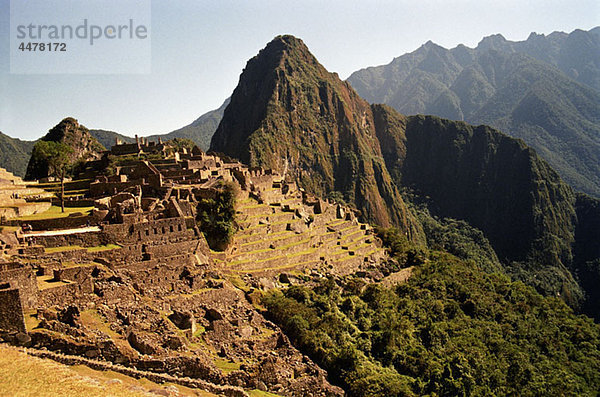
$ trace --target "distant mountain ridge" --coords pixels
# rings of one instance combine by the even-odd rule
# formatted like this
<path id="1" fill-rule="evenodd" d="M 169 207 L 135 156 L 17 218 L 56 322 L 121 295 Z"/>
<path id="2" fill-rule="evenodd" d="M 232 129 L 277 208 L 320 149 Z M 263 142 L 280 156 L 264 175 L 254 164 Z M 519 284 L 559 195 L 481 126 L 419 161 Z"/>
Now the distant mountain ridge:
<path id="1" fill-rule="evenodd" d="M 202 150 L 207 151 L 210 145 L 210 141 L 223 115 L 225 109 L 229 103 L 230 99 L 228 97 L 219 108 L 208 112 L 204 114 L 190 124 L 186 126 L 163 135 L 152 135 L 147 138 L 155 140 L 160 136 L 163 140 L 167 140 L 177 138 L 183 138 L 190 139 L 196 143 Z"/>
<path id="2" fill-rule="evenodd" d="M 498 35 L 485 37 L 474 50 L 461 44 L 450 51 L 429 41 L 415 51 L 396 58 L 388 65 L 367 68 L 353 73 L 348 80 L 361 96 L 373 103 L 385 103 L 406 114 L 433 114 L 446 118 L 493 126 L 512 136 L 520 138 L 537 150 L 561 175 L 567 182 L 577 189 L 600 197 L 600 27 L 586 32 L 579 29 L 569 34 L 556 32 L 546 36 L 533 34 L 524 42 L 511 42 Z"/>
<path id="3" fill-rule="evenodd" d="M 159 137 L 163 140 L 168 140 L 178 138 L 185 138 L 194 141 L 202 150 L 207 151 L 210 145 L 210 140 L 216 129 L 225 109 L 229 102 L 228 97 L 219 108 L 208 112 L 202 115 L 190 124 L 178 129 L 165 134 L 156 134 L 144 137 L 156 141 Z M 130 143 L 135 142 L 135 138 L 130 136 L 124 135 L 116 132 L 99 129 L 93 129 L 89 132 L 107 148 L 113 147 L 116 138 L 126 143 Z"/>
<path id="4" fill-rule="evenodd" d="M 0 133 L 0 167 L 4 168 L 19 177 L 24 177 L 27 168 L 27 164 L 35 141 L 24 141 L 17 138 L 13 138 L 1 132 Z"/>
<path id="5" fill-rule="evenodd" d="M 210 140 L 216 129 L 221 118 L 225 108 L 229 102 L 229 97 L 219 108 L 205 113 L 189 125 L 165 134 L 157 134 L 148 136 L 148 139 L 157 140 L 159 137 L 166 140 L 177 138 L 185 138 L 190 139 L 196 143 L 202 150 L 207 151 L 210 145 Z M 24 141 L 10 136 L 0 132 L 0 166 L 20 177 L 25 177 L 27 167 L 33 146 L 36 141 Z M 115 140 L 118 139 L 125 143 L 134 143 L 136 138 L 111 131 L 100 129 L 90 129 L 89 132 L 100 144 L 109 149 L 115 144 Z"/>

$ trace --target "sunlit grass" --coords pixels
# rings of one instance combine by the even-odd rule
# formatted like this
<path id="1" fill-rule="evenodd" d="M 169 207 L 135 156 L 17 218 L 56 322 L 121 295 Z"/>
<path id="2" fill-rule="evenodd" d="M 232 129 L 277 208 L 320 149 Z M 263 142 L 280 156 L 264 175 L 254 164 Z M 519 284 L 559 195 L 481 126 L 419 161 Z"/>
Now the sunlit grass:
<path id="1" fill-rule="evenodd" d="M 122 247 L 121 246 L 114 244 L 106 244 L 108 245 L 103 245 L 91 247 L 87 247 L 88 252 L 97 252 L 115 249 L 119 249 Z"/>
<path id="2" fill-rule="evenodd" d="M 70 216 L 79 213 L 83 216 L 87 216 L 91 211 L 94 207 L 65 207 L 65 212 L 62 212 L 60 206 L 55 206 L 53 205 L 46 211 L 36 214 L 19 217 L 14 219 L 21 221 L 34 220 L 53 219 L 62 218 Z"/>

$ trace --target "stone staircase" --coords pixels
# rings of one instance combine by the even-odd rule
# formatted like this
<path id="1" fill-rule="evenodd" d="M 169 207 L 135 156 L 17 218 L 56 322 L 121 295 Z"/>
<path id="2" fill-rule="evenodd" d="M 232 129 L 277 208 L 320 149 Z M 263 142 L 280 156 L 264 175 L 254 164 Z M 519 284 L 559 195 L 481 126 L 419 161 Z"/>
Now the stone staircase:
<path id="1" fill-rule="evenodd" d="M 250 198 L 239 203 L 237 210 L 237 219 L 240 229 L 234 237 L 233 244 L 221 264 L 225 270 L 234 273 L 247 273 L 271 275 L 283 272 L 304 272 L 314 269 L 324 269 L 340 274 L 346 274 L 357 270 L 361 265 L 379 260 L 387 255 L 368 225 L 359 223 L 352 215 L 339 214 L 334 205 L 330 205 L 323 213 L 316 214 L 312 206 L 304 204 L 301 198 L 293 198 L 273 204 L 262 204 Z"/>

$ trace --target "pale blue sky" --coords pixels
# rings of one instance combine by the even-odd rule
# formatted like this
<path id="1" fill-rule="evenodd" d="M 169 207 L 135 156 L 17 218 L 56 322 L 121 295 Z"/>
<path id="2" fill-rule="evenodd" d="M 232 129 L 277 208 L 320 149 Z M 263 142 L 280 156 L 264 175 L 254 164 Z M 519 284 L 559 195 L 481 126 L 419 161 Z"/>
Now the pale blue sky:
<path id="1" fill-rule="evenodd" d="M 247 0 L 243 1 L 153 0 L 151 33 L 152 45 L 151 73 L 147 75 L 18 75 L 9 73 L 9 0 L 0 0 L 0 132 L 23 139 L 36 139 L 66 116 L 72 116 L 88 127 L 114 130 L 128 135 L 165 133 L 189 123 L 202 114 L 219 106 L 235 87 L 245 63 L 278 34 L 292 34 L 302 39 L 324 66 L 346 78 L 354 71 L 364 67 L 388 63 L 395 57 L 414 50 L 429 39 L 449 49 L 460 43 L 473 47 L 485 36 L 499 32 L 509 40 L 525 40 L 531 31 L 548 34 L 556 30 L 570 32 L 576 28 L 587 29 L 600 25 L 600 2 L 596 0 L 526 0 L 490 1 L 486 0 L 356 1 L 303 1 Z"/>

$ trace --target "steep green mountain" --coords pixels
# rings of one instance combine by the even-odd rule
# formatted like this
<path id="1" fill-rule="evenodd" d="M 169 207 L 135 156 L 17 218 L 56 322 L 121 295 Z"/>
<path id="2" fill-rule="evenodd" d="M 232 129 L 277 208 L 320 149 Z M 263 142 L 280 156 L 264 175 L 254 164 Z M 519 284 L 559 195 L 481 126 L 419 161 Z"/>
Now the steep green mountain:
<path id="1" fill-rule="evenodd" d="M 35 142 L 31 141 L 23 141 L 19 139 L 11 137 L 0 132 L 0 167 L 4 168 L 10 172 L 18 176 L 23 177 L 26 171 L 27 165 L 31 151 Z"/>
<path id="2" fill-rule="evenodd" d="M 583 299 L 583 292 L 570 272 L 576 218 L 574 194 L 551 167 L 521 141 L 509 137 L 487 126 L 474 127 L 462 122 L 445 120 L 432 116 L 417 116 L 403 117 L 384 105 L 374 105 L 376 120 L 382 127 L 377 128 L 387 166 L 397 185 L 410 188 L 421 197 L 428 197 L 430 211 L 435 215 L 465 220 L 485 233 L 500 259 L 506 266 L 507 271 L 546 294 L 561 295 L 573 306 L 578 306 Z"/>
<path id="3" fill-rule="evenodd" d="M 576 243 L 574 249 L 574 260 L 573 271 L 581 285 L 588 295 L 583 308 L 584 312 L 594 315 L 597 321 L 600 321 L 600 290 L 598 287 L 600 284 L 600 237 L 600 200 L 581 194 L 577 194 L 576 207 L 578 223 L 575 232 Z"/>
<path id="4" fill-rule="evenodd" d="M 413 231 L 412 221 L 396 187 L 386 169 L 375 132 L 375 125 L 371 108 L 347 83 L 342 82 L 336 74 L 330 73 L 316 60 L 301 40 L 291 36 L 278 36 L 248 62 L 221 121 L 212 139 L 210 149 L 237 158 L 250 165 L 274 169 L 297 180 L 309 191 L 323 196 L 337 191 L 364 213 L 365 218 L 382 225 L 402 225 L 406 231 Z"/>
<path id="5" fill-rule="evenodd" d="M 125 143 L 135 143 L 135 138 L 120 134 L 116 132 L 112 131 L 105 130 L 99 129 L 93 129 L 89 130 L 90 134 L 101 144 L 106 148 L 109 149 L 114 145 L 117 139 L 118 139 Z"/>
<path id="6" fill-rule="evenodd" d="M 60 142 L 69 145 L 73 150 L 71 157 L 73 161 L 94 159 L 99 158 L 100 152 L 106 149 L 90 134 L 88 129 L 84 126 L 79 124 L 77 120 L 68 116 L 51 129 L 39 140 L 46 141 Z M 32 156 L 29 161 L 26 174 L 25 179 L 29 180 L 40 179 L 48 176 L 48 165 L 41 159 Z"/>
<path id="7" fill-rule="evenodd" d="M 406 114 L 425 113 L 476 124 L 489 124 L 513 136 L 521 138 L 551 164 L 567 182 L 577 189 L 600 197 L 600 93 L 596 81 L 600 75 L 600 36 L 595 33 L 597 29 L 589 32 L 575 31 L 570 34 L 556 33 L 546 36 L 532 34 L 525 42 L 509 42 L 499 35 L 487 37 L 473 50 L 462 45 L 448 50 L 429 42 L 414 52 L 395 59 L 388 65 L 364 69 L 352 74 L 348 80 L 364 98 L 372 102 L 383 102 Z M 578 83 L 568 76 L 577 77 Z"/>
<path id="8" fill-rule="evenodd" d="M 323 68 L 300 40 L 289 36 L 279 36 L 247 64 L 211 143 L 211 149 L 239 159 L 254 166 L 273 168 L 300 182 L 304 188 L 317 194 L 341 196 L 362 211 L 365 218 L 380 225 L 395 224 L 408 234 L 423 230 L 406 211 L 400 189 L 410 189 L 418 199 L 425 203 L 433 216 L 465 220 L 482 231 L 493 247 L 508 273 L 549 295 L 560 296 L 574 307 L 580 307 L 585 294 L 574 275 L 573 250 L 577 220 L 575 195 L 552 168 L 524 143 L 485 126 L 474 127 L 465 123 L 424 116 L 405 117 L 386 105 L 369 105 L 357 95 L 351 87 Z M 579 235 L 584 242 L 587 231 Z"/>

